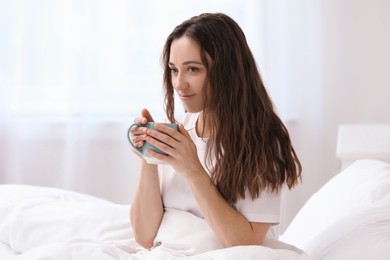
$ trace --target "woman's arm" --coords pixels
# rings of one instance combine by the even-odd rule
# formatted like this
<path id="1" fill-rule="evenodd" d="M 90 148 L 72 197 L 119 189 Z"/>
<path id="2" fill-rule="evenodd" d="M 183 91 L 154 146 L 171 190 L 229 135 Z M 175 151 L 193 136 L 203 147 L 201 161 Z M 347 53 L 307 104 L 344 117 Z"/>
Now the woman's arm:
<path id="1" fill-rule="evenodd" d="M 148 164 L 142 159 L 141 166 L 140 177 L 138 186 L 130 211 L 130 219 L 136 241 L 142 246 L 149 249 L 153 246 L 154 239 L 157 234 L 163 215 L 163 207 L 157 170 L 157 166 Z"/>
<path id="2" fill-rule="evenodd" d="M 225 246 L 252 245 L 258 245 L 262 244 L 267 233 L 271 225 L 270 223 L 266 223 L 250 222 L 236 210 L 229 205 L 221 195 L 203 168 L 196 170 L 198 171 L 185 173 L 186 175 L 198 204 L 205 218 L 215 233 L 220 239 Z"/>
<path id="3" fill-rule="evenodd" d="M 136 240 L 140 245 L 148 249 L 152 247 L 154 239 L 157 234 L 163 215 L 163 206 L 160 188 L 157 166 L 149 164 L 141 157 L 141 166 L 138 186 L 130 211 L 130 220 Z M 132 141 L 137 147 L 141 147 L 144 143 L 145 139 L 145 129 L 140 128 L 131 129 Z M 136 118 L 135 122 L 142 124 L 145 124 L 150 121 L 154 121 L 147 109 L 142 109 L 140 118 Z"/>
<path id="4" fill-rule="evenodd" d="M 197 155 L 196 147 L 183 125 L 179 125 L 179 134 L 170 128 L 157 124 L 155 126 L 160 132 L 151 130 L 147 130 L 147 141 L 170 155 L 166 156 L 149 151 L 150 155 L 169 164 L 174 168 L 176 172 L 184 176 L 189 183 L 196 200 L 206 220 L 225 246 L 248 245 L 258 245 L 262 243 L 271 225 L 270 223 L 264 223 L 250 222 L 241 214 L 227 203 L 218 190 L 201 164 Z M 156 140 L 160 140 L 164 143 L 162 143 Z"/>

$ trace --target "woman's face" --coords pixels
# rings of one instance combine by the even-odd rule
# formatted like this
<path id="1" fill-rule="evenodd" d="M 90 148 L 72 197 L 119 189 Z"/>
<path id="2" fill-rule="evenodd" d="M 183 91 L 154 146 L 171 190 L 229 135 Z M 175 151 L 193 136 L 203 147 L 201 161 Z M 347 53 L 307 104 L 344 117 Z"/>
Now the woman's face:
<path id="1" fill-rule="evenodd" d="M 174 40 L 171 45 L 168 67 L 169 65 L 171 72 L 172 85 L 182 101 L 187 112 L 193 112 L 191 113 L 200 112 L 203 108 L 203 100 L 202 91 L 207 75 L 207 70 L 203 63 L 202 63 L 200 54 L 201 50 L 200 46 L 191 37 L 183 36 Z"/>

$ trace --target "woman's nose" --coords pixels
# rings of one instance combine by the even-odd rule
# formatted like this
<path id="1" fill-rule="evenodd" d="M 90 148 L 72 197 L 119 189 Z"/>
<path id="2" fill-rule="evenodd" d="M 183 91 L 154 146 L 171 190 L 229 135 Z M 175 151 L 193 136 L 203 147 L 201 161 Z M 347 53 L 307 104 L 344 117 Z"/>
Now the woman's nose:
<path id="1" fill-rule="evenodd" d="M 185 78 L 180 72 L 174 79 L 173 85 L 175 89 L 180 89 L 178 90 L 188 88 L 188 83 Z"/>

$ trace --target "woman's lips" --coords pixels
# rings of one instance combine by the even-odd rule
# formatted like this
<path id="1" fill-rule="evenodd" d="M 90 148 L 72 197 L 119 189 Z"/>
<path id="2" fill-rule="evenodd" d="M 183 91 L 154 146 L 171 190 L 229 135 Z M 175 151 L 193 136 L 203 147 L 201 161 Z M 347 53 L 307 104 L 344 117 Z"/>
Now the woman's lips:
<path id="1" fill-rule="evenodd" d="M 179 94 L 179 95 L 182 100 L 186 100 L 190 99 L 194 96 L 196 95 L 194 94 Z"/>

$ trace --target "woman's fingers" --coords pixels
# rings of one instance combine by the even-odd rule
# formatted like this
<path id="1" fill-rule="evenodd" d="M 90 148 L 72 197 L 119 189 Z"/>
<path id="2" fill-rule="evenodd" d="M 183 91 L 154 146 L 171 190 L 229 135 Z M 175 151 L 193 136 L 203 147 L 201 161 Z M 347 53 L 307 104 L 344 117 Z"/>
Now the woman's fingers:
<path id="1" fill-rule="evenodd" d="M 130 128 L 129 135 L 130 139 L 134 146 L 138 148 L 142 147 L 146 138 L 146 128 L 141 126 L 134 125 Z"/>
<path id="2" fill-rule="evenodd" d="M 180 142 L 182 138 L 180 137 L 182 136 L 177 130 L 167 126 L 163 124 L 155 123 L 154 128 L 159 131 L 165 134 L 179 142 Z"/>
<path id="3" fill-rule="evenodd" d="M 146 108 L 145 108 L 141 110 L 141 116 L 137 117 L 134 119 L 134 123 L 142 125 L 140 126 L 134 125 L 133 125 L 129 131 L 128 136 L 129 134 L 129 139 L 133 144 L 136 148 L 141 148 L 144 144 L 147 136 L 146 132 L 147 128 L 141 126 L 143 125 L 147 124 L 146 123 L 154 121 L 153 118 L 149 112 Z"/>
<path id="4" fill-rule="evenodd" d="M 197 155 L 196 148 L 195 144 L 192 141 L 188 133 L 181 124 L 179 127 L 179 131 L 175 130 L 163 125 L 155 127 L 157 130 L 147 129 L 147 137 L 146 141 L 160 150 L 164 152 L 169 155 L 160 154 L 152 150 L 147 150 L 148 154 L 153 157 L 160 161 L 171 165 L 176 171 L 185 175 L 190 172 L 192 172 L 187 169 L 193 169 L 197 168 L 201 164 Z"/>
<path id="5" fill-rule="evenodd" d="M 148 121 L 149 120 L 145 117 L 137 117 L 134 119 L 134 123 L 137 123 L 143 125 L 147 123 Z"/>
<path id="6" fill-rule="evenodd" d="M 131 139 L 131 140 L 135 147 L 140 148 L 144 145 L 144 141 L 146 140 L 146 135 L 141 135 L 137 136 L 133 136 Z"/>
<path id="7" fill-rule="evenodd" d="M 164 152 L 167 154 L 172 154 L 174 147 L 171 146 L 165 142 L 160 139 L 157 139 L 153 137 L 149 136 L 146 139 L 146 141 L 155 147 Z"/>
<path id="8" fill-rule="evenodd" d="M 154 126 L 156 130 L 150 129 L 146 129 L 146 134 L 147 136 L 146 141 L 150 143 L 152 145 L 164 152 L 168 154 L 170 154 L 174 151 L 172 151 L 179 142 L 180 136 L 181 134 L 176 131 L 176 130 L 162 124 L 157 124 L 157 122 Z"/>
<path id="9" fill-rule="evenodd" d="M 143 124 L 146 124 L 148 122 L 154 122 L 154 120 L 150 113 L 149 112 L 146 108 L 144 108 L 141 110 L 141 114 L 142 116 L 145 120 L 144 119 Z"/>

